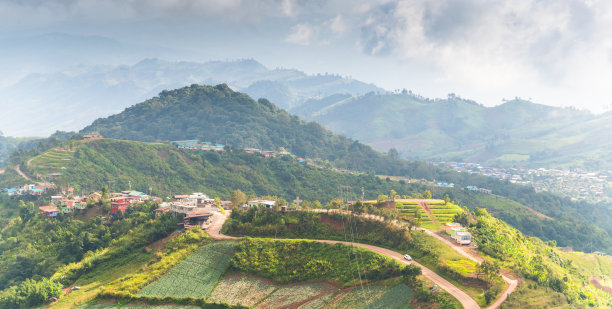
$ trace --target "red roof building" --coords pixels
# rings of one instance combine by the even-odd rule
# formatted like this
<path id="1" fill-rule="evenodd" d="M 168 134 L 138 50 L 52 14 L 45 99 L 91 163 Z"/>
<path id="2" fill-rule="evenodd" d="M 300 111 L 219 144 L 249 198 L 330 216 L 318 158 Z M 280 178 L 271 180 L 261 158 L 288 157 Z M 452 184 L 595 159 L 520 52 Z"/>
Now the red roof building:
<path id="1" fill-rule="evenodd" d="M 51 205 L 47 206 L 40 206 L 39 208 L 40 212 L 43 216 L 50 217 L 56 217 L 59 213 L 59 209 L 58 209 Z"/>

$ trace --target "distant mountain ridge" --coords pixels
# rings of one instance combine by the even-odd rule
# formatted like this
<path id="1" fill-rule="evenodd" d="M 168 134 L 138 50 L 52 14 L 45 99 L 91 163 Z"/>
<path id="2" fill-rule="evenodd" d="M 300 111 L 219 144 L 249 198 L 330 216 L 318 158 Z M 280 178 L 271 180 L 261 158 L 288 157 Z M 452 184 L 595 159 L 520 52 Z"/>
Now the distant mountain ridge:
<path id="1" fill-rule="evenodd" d="M 266 98 L 283 108 L 299 105 L 307 99 L 329 96 L 338 93 L 347 93 L 353 95 L 361 95 L 372 91 L 385 92 L 374 85 L 335 75 L 309 75 L 295 69 L 269 69 L 253 59 L 246 59 L 234 61 L 188 62 L 174 62 L 151 58 L 129 66 L 83 66 L 62 72 L 30 74 L 12 86 L 0 89 L 0 104 L 5 108 L 0 117 L 0 123 L 9 123 L 2 129 L 10 136 L 38 136 L 50 134 L 56 130 L 77 130 L 97 119 L 121 111 L 132 104 L 154 96 L 166 89 L 173 89 L 194 84 L 215 84 L 226 83 L 233 89 L 243 91 L 255 98 Z M 17 118 L 20 122 L 11 121 Z"/>
<path id="2" fill-rule="evenodd" d="M 574 109 L 546 106 L 519 99 L 511 100 L 494 107 L 485 107 L 474 102 L 451 95 L 444 100 L 432 100 L 409 94 L 377 94 L 372 93 L 361 96 L 335 96 L 317 100 L 311 100 L 300 106 L 289 110 L 306 119 L 316 121 L 336 132 L 361 141 L 383 151 L 396 148 L 402 157 L 413 159 L 477 162 L 498 166 L 538 166 L 584 167 L 591 169 L 604 169 L 612 166 L 609 159 L 612 155 L 612 113 L 597 115 Z"/>

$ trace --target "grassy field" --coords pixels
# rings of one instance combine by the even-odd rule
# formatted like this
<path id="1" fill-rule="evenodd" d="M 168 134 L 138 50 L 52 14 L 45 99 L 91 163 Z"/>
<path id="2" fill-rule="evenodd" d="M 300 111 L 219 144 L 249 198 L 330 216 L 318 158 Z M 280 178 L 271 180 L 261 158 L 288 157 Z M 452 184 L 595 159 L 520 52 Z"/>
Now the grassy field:
<path id="1" fill-rule="evenodd" d="M 87 302 L 95 297 L 102 287 L 114 280 L 122 277 L 127 274 L 134 273 L 149 261 L 154 253 L 133 252 L 135 253 L 119 258 L 110 260 L 99 265 L 89 272 L 77 280 L 74 284 L 82 289 L 73 291 L 69 294 L 61 297 L 58 302 L 52 304 L 48 307 L 55 308 L 71 308 L 77 305 Z"/>
<path id="2" fill-rule="evenodd" d="M 138 296 L 159 297 L 166 297 L 170 296 L 178 298 L 207 298 L 229 265 L 229 261 L 232 255 L 236 243 L 232 242 L 214 242 L 202 247 L 184 261 L 179 264 L 158 280 L 146 286 L 137 294 Z"/>
<path id="3" fill-rule="evenodd" d="M 33 158 L 28 167 L 34 172 L 44 176 L 54 173 L 61 173 L 70 163 L 74 155 L 72 151 L 65 149 L 54 148 L 40 155 Z"/>
<path id="4" fill-rule="evenodd" d="M 552 289 L 539 286 L 534 282 L 530 280 L 525 280 L 520 283 L 516 291 L 504 302 L 500 308 L 504 309 L 523 308 L 543 309 L 554 308 L 559 309 L 572 308 L 567 302 L 566 298 L 563 294 L 553 291 Z"/>

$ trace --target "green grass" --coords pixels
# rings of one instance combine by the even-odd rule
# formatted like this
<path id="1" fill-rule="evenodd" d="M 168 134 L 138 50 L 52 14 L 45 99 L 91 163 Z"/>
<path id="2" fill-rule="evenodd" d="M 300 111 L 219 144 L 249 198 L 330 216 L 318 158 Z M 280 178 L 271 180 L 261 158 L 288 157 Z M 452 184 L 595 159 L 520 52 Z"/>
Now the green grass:
<path id="1" fill-rule="evenodd" d="M 464 260 L 448 260 L 446 261 L 446 265 L 450 267 L 452 269 L 464 275 L 467 275 L 476 273 L 478 265 L 477 263 L 471 260 L 467 260 L 463 259 Z"/>
<path id="2" fill-rule="evenodd" d="M 91 271 L 82 276 L 74 284 L 82 289 L 73 291 L 69 294 L 60 298 L 59 301 L 50 306 L 53 308 L 70 308 L 88 301 L 95 297 L 101 288 L 112 281 L 131 273 L 135 272 L 149 261 L 152 257 L 153 253 L 135 252 L 129 255 L 104 262 L 97 266 Z"/>
<path id="3" fill-rule="evenodd" d="M 539 286 L 534 282 L 530 280 L 523 280 L 519 285 L 515 292 L 509 296 L 507 300 L 501 305 L 500 309 L 528 308 L 539 309 L 557 308 L 558 309 L 572 308 L 567 302 L 566 298 L 563 294 L 553 291 L 552 289 Z"/>
<path id="4" fill-rule="evenodd" d="M 215 242 L 204 246 L 175 267 L 158 280 L 144 287 L 136 296 L 159 297 L 167 297 L 171 296 L 177 298 L 207 298 L 219 280 L 220 276 L 226 271 L 234 248 L 237 243 L 231 242 Z"/>

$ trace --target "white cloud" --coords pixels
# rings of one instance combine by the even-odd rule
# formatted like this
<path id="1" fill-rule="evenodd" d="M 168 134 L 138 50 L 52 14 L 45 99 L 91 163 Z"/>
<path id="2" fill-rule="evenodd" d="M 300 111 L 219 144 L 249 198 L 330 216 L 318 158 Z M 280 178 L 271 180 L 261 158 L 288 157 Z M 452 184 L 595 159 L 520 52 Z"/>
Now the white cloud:
<path id="1" fill-rule="evenodd" d="M 340 35 L 344 34 L 347 30 L 347 25 L 341 14 L 338 14 L 338 15 L 329 21 L 329 27 L 332 32 L 338 35 Z"/>
<path id="2" fill-rule="evenodd" d="M 285 42 L 302 45 L 307 46 L 305 45 L 310 45 L 312 36 L 313 36 L 314 30 L 312 27 L 306 24 L 297 24 L 291 28 L 291 33 L 285 38 Z"/>

